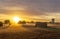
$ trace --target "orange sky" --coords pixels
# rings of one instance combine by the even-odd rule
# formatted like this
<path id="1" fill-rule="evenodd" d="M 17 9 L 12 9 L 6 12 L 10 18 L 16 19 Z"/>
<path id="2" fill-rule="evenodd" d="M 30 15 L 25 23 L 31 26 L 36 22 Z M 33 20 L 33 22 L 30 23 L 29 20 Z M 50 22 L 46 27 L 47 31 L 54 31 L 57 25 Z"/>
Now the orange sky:
<path id="1" fill-rule="evenodd" d="M 28 21 L 26 20 L 32 21 L 30 20 L 41 21 L 49 21 L 53 18 L 57 19 L 55 20 L 59 22 L 60 20 L 59 21 L 60 17 L 60 1 L 58 0 L 0 0 L 0 20 L 11 19 L 15 16 L 17 16 L 21 18 L 23 18 L 21 19 Z"/>

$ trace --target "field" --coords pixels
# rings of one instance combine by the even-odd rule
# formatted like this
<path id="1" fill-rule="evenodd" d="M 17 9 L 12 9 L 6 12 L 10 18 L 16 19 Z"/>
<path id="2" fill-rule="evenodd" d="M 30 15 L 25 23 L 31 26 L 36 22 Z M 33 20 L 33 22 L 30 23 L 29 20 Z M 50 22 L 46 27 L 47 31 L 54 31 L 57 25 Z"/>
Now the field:
<path id="1" fill-rule="evenodd" d="M 42 28 L 31 26 L 27 27 L 29 26 L 20 26 L 22 25 L 18 26 L 13 26 L 15 25 L 5 28 L 0 28 L 0 39 L 60 39 L 60 30 L 52 28 Z"/>

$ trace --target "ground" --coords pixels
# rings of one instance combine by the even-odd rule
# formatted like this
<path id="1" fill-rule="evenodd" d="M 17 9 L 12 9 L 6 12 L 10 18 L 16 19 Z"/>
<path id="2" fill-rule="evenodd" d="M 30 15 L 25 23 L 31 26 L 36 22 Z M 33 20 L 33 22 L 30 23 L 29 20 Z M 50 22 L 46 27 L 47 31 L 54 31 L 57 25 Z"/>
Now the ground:
<path id="1" fill-rule="evenodd" d="M 9 26 L 11 27 L 4 28 L 0 28 L 0 39 L 60 39 L 60 31 L 51 30 L 47 28 L 46 30 L 46 28 L 34 27 L 35 26 L 31 27 L 33 26 L 29 27 L 19 26 Z"/>

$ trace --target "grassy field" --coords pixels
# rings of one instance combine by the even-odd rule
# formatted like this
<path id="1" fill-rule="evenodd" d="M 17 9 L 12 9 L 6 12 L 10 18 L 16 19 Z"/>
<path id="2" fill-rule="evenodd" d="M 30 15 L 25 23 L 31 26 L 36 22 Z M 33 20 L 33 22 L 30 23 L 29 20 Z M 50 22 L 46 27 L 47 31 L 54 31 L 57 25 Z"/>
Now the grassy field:
<path id="1" fill-rule="evenodd" d="M 7 28 L 0 28 L 0 39 L 60 39 L 60 31 L 58 31 L 52 28 L 42 28 L 34 27 L 30 26 L 32 27 L 29 27 L 25 26 L 27 27 L 19 26 L 11 26 Z"/>

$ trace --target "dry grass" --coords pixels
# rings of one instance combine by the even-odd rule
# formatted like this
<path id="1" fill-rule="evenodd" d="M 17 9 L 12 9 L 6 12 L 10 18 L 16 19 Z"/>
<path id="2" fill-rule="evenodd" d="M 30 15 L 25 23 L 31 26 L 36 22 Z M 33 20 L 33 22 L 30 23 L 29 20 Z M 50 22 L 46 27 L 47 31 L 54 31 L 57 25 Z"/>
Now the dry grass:
<path id="1" fill-rule="evenodd" d="M 60 31 L 51 30 L 45 29 L 47 28 L 42 28 L 30 27 L 23 27 L 19 26 L 13 27 L 15 26 L 11 27 L 13 26 L 9 27 L 5 29 L 0 29 L 0 39 L 60 39 Z"/>

